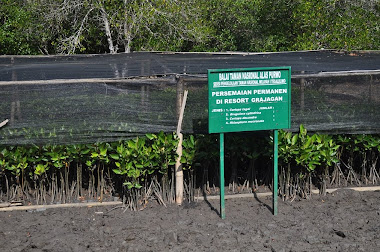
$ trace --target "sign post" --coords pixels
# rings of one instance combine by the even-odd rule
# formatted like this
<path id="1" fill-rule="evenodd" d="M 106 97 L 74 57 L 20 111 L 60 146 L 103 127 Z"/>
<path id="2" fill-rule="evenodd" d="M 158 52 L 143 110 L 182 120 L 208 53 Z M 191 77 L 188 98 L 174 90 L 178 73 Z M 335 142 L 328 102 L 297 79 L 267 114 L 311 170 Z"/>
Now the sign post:
<path id="1" fill-rule="evenodd" d="M 225 209 L 224 190 L 224 183 L 225 185 L 224 178 L 224 133 L 220 133 L 220 215 L 222 219 L 225 219 Z"/>
<path id="2" fill-rule="evenodd" d="M 278 130 L 274 130 L 273 134 L 274 142 L 274 154 L 273 159 L 274 157 L 273 178 L 273 208 L 272 206 L 273 215 L 275 215 L 276 216 L 278 212 L 277 208 L 278 206 L 277 200 L 278 200 L 277 194 L 278 190 Z"/>
<path id="3" fill-rule="evenodd" d="M 209 133 L 220 133 L 220 210 L 221 218 L 225 219 L 224 192 L 224 133 L 231 132 L 266 130 L 274 130 L 274 167 L 273 190 L 273 214 L 277 215 L 278 162 L 278 129 L 290 128 L 291 80 L 291 67 L 274 67 L 272 68 L 221 69 L 208 70 L 209 104 Z"/>

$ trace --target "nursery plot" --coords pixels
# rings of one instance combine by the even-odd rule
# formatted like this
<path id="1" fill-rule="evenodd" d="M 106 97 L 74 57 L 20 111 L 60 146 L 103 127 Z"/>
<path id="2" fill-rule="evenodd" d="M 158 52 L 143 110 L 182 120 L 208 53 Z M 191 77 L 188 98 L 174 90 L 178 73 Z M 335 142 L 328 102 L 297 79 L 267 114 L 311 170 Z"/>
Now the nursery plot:
<path id="1" fill-rule="evenodd" d="M 292 66 L 291 132 L 281 132 L 283 147 L 289 151 L 281 164 L 279 194 L 287 198 L 296 194 L 304 197 L 315 185 L 321 188 L 351 184 L 360 185 L 375 184 L 380 181 L 377 158 L 380 127 L 380 71 L 379 66 L 380 56 L 379 52 L 357 52 L 349 54 L 335 51 L 315 51 L 309 52 L 259 53 L 139 53 L 108 55 L 53 56 L 28 57 L 24 56 L 0 56 L 0 123 L 9 118 L 8 123 L 0 129 L 0 195 L 4 201 L 21 201 L 25 204 L 55 203 L 106 200 L 108 196 L 125 196 L 131 209 L 145 208 L 151 196 L 164 204 L 174 202 L 173 178 L 176 153 L 177 139 L 173 133 L 176 129 L 182 96 L 185 90 L 189 90 L 183 124 L 184 141 L 181 162 L 185 169 L 185 192 L 187 199 L 193 199 L 195 186 L 204 186 L 204 193 L 217 193 L 214 164 L 219 162 L 214 153 L 218 141 L 208 134 L 208 104 L 207 69 L 254 68 L 259 67 Z M 258 149 L 242 139 L 232 137 L 227 161 L 231 168 L 227 170 L 226 176 L 234 194 L 245 188 L 249 191 L 262 185 L 269 185 L 271 175 L 258 166 L 268 168 L 270 156 L 262 156 L 272 141 L 267 135 Z M 299 149 L 311 152 L 298 157 Z M 299 193 L 300 186 L 305 189 L 306 194 Z M 323 135 L 328 133 L 344 135 L 334 136 Z M 311 134 L 306 137 L 306 129 Z M 259 157 L 263 159 L 254 164 Z M 310 163 L 310 157 L 316 158 Z"/>

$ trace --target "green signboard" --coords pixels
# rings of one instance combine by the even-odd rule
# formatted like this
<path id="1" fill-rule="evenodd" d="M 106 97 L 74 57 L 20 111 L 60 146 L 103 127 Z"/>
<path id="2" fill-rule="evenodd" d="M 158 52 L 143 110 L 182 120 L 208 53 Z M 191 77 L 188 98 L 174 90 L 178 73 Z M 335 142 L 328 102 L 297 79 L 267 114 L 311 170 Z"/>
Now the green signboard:
<path id="1" fill-rule="evenodd" d="M 237 132 L 244 131 L 267 130 L 290 128 L 290 113 L 291 71 L 290 67 L 277 67 L 273 68 L 259 68 L 237 69 L 222 69 L 208 70 L 209 102 L 209 133 Z"/>
<path id="2" fill-rule="evenodd" d="M 263 130 L 274 130 L 273 134 L 274 146 L 273 158 L 274 162 L 273 183 L 273 214 L 277 216 L 278 166 L 278 129 L 290 128 L 291 80 L 291 67 L 276 67 L 274 68 L 225 69 L 208 70 L 209 102 L 209 133 L 220 133 L 220 214 L 222 219 L 225 219 L 224 189 L 224 133 L 229 132 L 233 132 Z"/>

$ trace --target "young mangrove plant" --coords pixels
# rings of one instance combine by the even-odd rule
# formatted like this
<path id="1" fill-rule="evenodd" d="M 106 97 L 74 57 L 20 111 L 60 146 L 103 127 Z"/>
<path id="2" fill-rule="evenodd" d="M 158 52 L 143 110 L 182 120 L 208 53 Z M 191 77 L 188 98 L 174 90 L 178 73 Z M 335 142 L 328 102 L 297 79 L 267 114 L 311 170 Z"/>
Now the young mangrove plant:
<path id="1" fill-rule="evenodd" d="M 0 200 L 24 202 L 24 204 L 46 204 L 85 201 L 101 201 L 111 199 L 115 196 L 122 197 L 129 208 L 136 210 L 145 208 L 148 202 L 155 200 L 164 205 L 175 202 L 174 167 L 177 157 L 176 151 L 178 140 L 175 134 L 160 132 L 117 142 L 67 145 L 50 145 L 40 146 L 34 145 L 0 146 Z M 292 200 L 297 196 L 304 198 L 310 197 L 313 187 L 318 187 L 321 193 L 325 195 L 327 187 L 336 186 L 376 184 L 380 182 L 378 157 L 380 152 L 380 137 L 376 135 L 329 135 L 317 133 L 310 134 L 302 124 L 297 132 L 279 131 L 279 194 L 286 200 Z M 229 144 L 226 150 L 226 180 L 231 193 L 240 193 L 244 190 L 251 192 L 257 190 L 260 185 L 270 186 L 272 175 L 273 152 L 269 135 L 241 134 L 228 134 L 227 139 Z M 191 201 L 195 195 L 195 188 L 199 187 L 198 194 L 218 193 L 219 181 L 219 147 L 218 138 L 213 135 L 185 135 L 183 142 L 183 153 L 180 161 L 183 167 L 185 176 L 185 196 Z"/>

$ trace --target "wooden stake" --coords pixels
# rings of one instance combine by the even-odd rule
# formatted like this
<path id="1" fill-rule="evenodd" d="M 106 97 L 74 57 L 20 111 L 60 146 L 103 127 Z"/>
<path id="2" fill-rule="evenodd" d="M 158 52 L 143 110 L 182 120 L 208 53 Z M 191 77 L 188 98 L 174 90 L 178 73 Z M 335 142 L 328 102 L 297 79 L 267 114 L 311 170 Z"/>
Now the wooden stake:
<path id="1" fill-rule="evenodd" d="M 0 123 L 0 128 L 4 126 L 8 123 L 9 120 L 7 118 L 6 120 Z"/>
<path id="2" fill-rule="evenodd" d="M 176 201 L 177 205 L 181 205 L 183 201 L 183 193 L 184 189 L 183 176 L 183 169 L 180 159 L 181 161 L 182 154 L 182 150 L 183 134 L 181 133 L 177 133 L 179 140 L 178 146 L 176 151 L 178 155 L 175 166 L 176 174 L 175 178 L 176 184 Z"/>
<path id="3" fill-rule="evenodd" d="M 187 96 L 188 92 L 189 91 L 185 90 L 180 112 L 179 117 L 177 128 L 177 136 L 179 137 L 179 141 L 177 149 L 178 158 L 177 158 L 175 167 L 176 175 L 176 201 L 177 205 L 181 205 L 183 201 L 184 184 L 183 183 L 183 171 L 181 162 L 182 152 L 182 148 L 183 136 L 181 132 L 184 111 L 186 104 Z"/>

